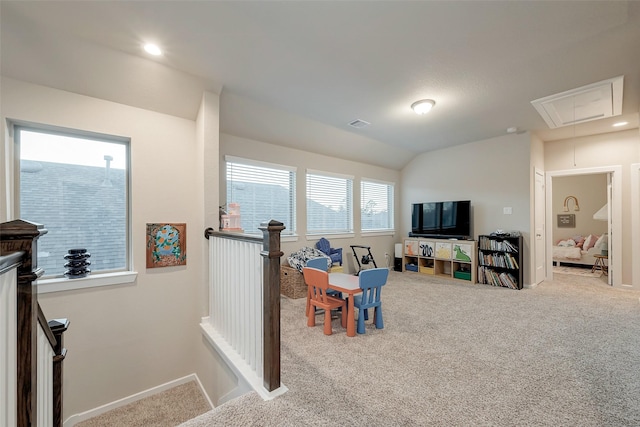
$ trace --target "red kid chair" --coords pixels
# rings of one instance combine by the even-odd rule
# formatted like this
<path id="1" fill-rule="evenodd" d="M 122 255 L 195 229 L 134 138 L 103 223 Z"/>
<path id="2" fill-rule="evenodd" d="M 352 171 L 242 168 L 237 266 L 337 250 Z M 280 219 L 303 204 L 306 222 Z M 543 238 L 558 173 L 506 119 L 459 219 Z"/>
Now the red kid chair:
<path id="1" fill-rule="evenodd" d="M 341 324 L 344 329 L 347 325 L 347 312 L 346 301 L 326 294 L 329 286 L 328 272 L 306 266 L 303 270 L 304 279 L 309 288 L 309 307 L 306 314 L 308 319 L 307 323 L 309 327 L 315 326 L 315 307 L 323 309 L 325 314 L 324 327 L 324 335 L 332 335 L 331 318 L 331 310 L 336 309 L 341 307 Z"/>

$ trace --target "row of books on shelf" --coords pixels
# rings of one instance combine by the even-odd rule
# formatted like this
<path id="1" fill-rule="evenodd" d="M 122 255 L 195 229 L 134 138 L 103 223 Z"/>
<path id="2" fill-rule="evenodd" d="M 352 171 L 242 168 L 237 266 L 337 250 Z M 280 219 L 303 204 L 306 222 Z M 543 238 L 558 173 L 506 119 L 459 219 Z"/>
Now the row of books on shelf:
<path id="1" fill-rule="evenodd" d="M 503 272 L 499 273 L 489 268 L 484 267 L 480 266 L 478 269 L 478 282 L 488 284 L 495 286 L 499 286 L 514 289 L 518 289 L 518 284 L 517 280 L 514 276 L 509 273 Z"/>
<path id="2" fill-rule="evenodd" d="M 518 269 L 519 267 L 517 260 L 512 256 L 507 253 L 504 254 L 486 253 L 479 251 L 479 259 L 481 265 L 498 267 L 514 269 Z"/>
<path id="3" fill-rule="evenodd" d="M 510 252 L 517 253 L 519 248 L 511 242 L 507 240 L 497 240 L 491 239 L 484 237 L 480 237 L 478 245 L 480 249 Z"/>

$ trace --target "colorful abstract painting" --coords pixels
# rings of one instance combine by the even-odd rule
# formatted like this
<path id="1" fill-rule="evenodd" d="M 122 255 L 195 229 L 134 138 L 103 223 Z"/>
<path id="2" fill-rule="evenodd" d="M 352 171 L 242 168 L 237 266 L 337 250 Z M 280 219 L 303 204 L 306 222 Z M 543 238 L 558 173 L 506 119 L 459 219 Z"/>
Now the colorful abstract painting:
<path id="1" fill-rule="evenodd" d="M 149 268 L 175 266 L 186 265 L 186 223 L 147 223 L 146 267 Z"/>

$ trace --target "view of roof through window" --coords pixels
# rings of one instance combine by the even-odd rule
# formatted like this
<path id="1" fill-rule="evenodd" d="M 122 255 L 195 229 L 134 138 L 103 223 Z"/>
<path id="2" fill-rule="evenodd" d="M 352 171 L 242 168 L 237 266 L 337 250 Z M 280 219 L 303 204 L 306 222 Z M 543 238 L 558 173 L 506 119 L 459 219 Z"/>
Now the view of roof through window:
<path id="1" fill-rule="evenodd" d="M 110 156 L 110 169 L 126 169 L 126 145 L 90 140 L 91 144 L 87 144 L 87 140 L 80 137 L 74 137 L 23 130 L 20 137 L 20 158 L 24 160 L 45 161 L 55 163 L 61 163 L 88 166 L 105 167 L 105 156 Z"/>

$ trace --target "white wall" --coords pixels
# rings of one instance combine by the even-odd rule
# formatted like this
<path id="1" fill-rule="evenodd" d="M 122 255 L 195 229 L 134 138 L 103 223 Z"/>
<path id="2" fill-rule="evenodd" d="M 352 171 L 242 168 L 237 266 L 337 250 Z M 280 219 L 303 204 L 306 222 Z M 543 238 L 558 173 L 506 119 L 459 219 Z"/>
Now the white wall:
<path id="1" fill-rule="evenodd" d="M 529 267 L 530 203 L 530 136 L 526 134 L 504 136 L 457 146 L 451 148 L 420 154 L 402 170 L 403 190 L 401 200 L 402 217 L 400 230 L 403 237 L 411 230 L 411 204 L 419 202 L 457 200 L 471 200 L 472 208 L 474 237 L 501 229 L 507 231 L 520 231 L 524 238 L 526 254 L 524 270 L 525 284 L 529 283 Z M 512 207 L 512 214 L 506 216 L 503 212 L 504 207 Z"/>
<path id="2" fill-rule="evenodd" d="M 118 285 L 40 295 L 41 305 L 48 318 L 68 317 L 71 323 L 65 338 L 68 355 L 65 361 L 64 392 L 65 418 L 192 373 L 196 370 L 196 358 L 215 360 L 202 343 L 198 325 L 201 316 L 206 315 L 198 299 L 206 286 L 203 247 L 204 212 L 202 192 L 202 146 L 198 147 L 195 122 L 163 114 L 9 79 L 1 78 L 2 122 L 8 118 L 122 136 L 131 137 L 131 197 L 133 256 L 133 267 L 138 273 L 137 281 L 130 285 Z M 187 222 L 187 266 L 145 269 L 146 224 L 151 222 Z M 2 151 L 12 144 L 2 132 Z M 5 161 L 0 174 L 5 177 Z"/>
<path id="3" fill-rule="evenodd" d="M 355 176 L 353 194 L 355 203 L 354 214 L 354 227 L 356 231 L 353 237 L 345 237 L 327 236 L 333 247 L 343 247 L 343 258 L 347 271 L 356 271 L 357 267 L 349 245 L 369 245 L 379 268 L 385 266 L 385 253 L 389 253 L 391 266 L 393 266 L 394 242 L 400 242 L 402 235 L 364 235 L 359 232 L 360 226 L 359 206 L 360 196 L 360 179 L 364 177 L 395 183 L 395 215 L 396 229 L 399 225 L 401 184 L 399 171 L 317 154 L 222 133 L 220 139 L 220 197 L 221 201 L 226 200 L 225 155 L 230 155 L 273 163 L 297 167 L 296 198 L 298 237 L 297 241 L 285 241 L 282 245 L 284 256 L 282 261 L 286 264 L 286 256 L 305 246 L 314 246 L 319 237 L 310 237 L 309 239 L 305 236 L 306 222 L 305 174 L 307 169 L 312 169 Z"/>
<path id="4" fill-rule="evenodd" d="M 630 130 L 550 142 L 545 142 L 545 157 L 546 171 L 578 171 L 582 169 L 609 166 L 622 166 L 621 182 L 622 192 L 619 196 L 622 201 L 622 283 L 628 284 L 632 283 L 631 273 L 633 261 L 637 260 L 638 254 L 632 254 L 631 215 L 631 199 L 638 196 L 631 194 L 631 164 L 640 162 L 640 135 L 637 128 Z"/>

